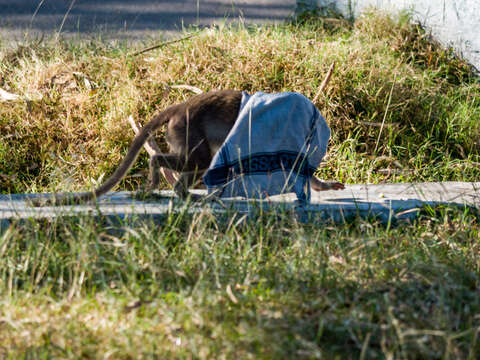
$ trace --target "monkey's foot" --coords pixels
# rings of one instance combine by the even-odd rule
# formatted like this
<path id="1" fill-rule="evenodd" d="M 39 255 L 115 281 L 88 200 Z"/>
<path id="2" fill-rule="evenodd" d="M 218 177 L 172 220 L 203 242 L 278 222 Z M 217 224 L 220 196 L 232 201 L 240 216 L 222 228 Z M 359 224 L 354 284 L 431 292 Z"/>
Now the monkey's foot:
<path id="1" fill-rule="evenodd" d="M 34 199 L 27 199 L 26 202 L 27 206 L 32 207 L 43 207 L 51 205 L 51 201 L 48 200 L 50 199 L 42 198 L 36 198 Z"/>
<path id="2" fill-rule="evenodd" d="M 185 200 L 193 202 L 199 202 L 203 200 L 204 198 L 204 196 L 197 194 L 191 193 L 190 192 Z"/>
<path id="3" fill-rule="evenodd" d="M 315 177 L 311 177 L 311 188 L 316 191 L 340 190 L 346 189 L 343 183 L 332 181 L 326 181 L 328 182 L 321 181 Z"/>

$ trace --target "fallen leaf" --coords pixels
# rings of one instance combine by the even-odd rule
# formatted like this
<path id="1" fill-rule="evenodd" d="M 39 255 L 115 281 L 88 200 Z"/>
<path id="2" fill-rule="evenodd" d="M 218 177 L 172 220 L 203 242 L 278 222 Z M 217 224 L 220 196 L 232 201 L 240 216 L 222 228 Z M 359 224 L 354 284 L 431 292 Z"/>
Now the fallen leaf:
<path id="1" fill-rule="evenodd" d="M 13 94 L 6 91 L 0 88 L 0 101 L 10 101 L 17 100 L 21 97 L 19 95 Z"/>
<path id="2" fill-rule="evenodd" d="M 329 257 L 329 262 L 332 263 L 345 264 L 345 262 L 343 258 L 332 255 L 330 256 Z"/>

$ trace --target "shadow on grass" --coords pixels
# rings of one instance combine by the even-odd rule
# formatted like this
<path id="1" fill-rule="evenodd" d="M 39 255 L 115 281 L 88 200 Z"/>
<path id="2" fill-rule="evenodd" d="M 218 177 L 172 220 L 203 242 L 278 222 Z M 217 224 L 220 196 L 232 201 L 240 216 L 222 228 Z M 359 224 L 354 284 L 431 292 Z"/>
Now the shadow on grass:
<path id="1" fill-rule="evenodd" d="M 480 344 L 476 341 L 480 319 L 475 315 L 480 309 L 480 284 L 478 275 L 458 263 L 440 264 L 433 262 L 418 262 L 402 268 L 402 275 L 387 281 L 375 279 L 353 282 L 334 276 L 320 286 L 298 286 L 306 283 L 307 273 L 301 278 L 293 277 L 286 282 L 294 285 L 290 291 L 290 295 L 277 293 L 278 298 L 290 298 L 290 304 L 282 304 L 283 311 L 271 312 L 259 320 L 266 330 L 266 340 L 271 344 L 273 352 L 283 353 L 288 352 L 292 355 L 302 355 L 307 358 L 321 358 L 325 356 L 346 356 L 350 358 L 386 358 L 389 354 L 396 358 L 444 358 L 449 356 L 464 358 L 480 353 Z M 297 296 L 291 297 L 292 291 Z"/>

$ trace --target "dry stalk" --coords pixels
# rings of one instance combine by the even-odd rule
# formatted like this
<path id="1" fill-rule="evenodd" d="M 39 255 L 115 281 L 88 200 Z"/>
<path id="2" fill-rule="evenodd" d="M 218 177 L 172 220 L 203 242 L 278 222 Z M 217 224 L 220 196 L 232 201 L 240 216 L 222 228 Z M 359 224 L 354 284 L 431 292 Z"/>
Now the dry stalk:
<path id="1" fill-rule="evenodd" d="M 173 85 L 169 86 L 170 88 L 177 89 L 184 89 L 189 90 L 195 93 L 196 94 L 202 94 L 203 92 L 202 90 L 196 87 L 189 85 L 184 84 L 182 85 Z"/>
<path id="2" fill-rule="evenodd" d="M 325 78 L 319 88 L 317 92 L 312 101 L 314 103 L 316 103 L 320 95 L 325 89 L 330 80 L 332 75 L 335 68 L 335 62 L 333 62 L 330 67 Z"/>
<path id="3" fill-rule="evenodd" d="M 183 41 L 193 37 L 199 34 L 199 31 L 184 37 L 177 39 L 163 42 L 159 44 L 154 45 L 135 52 L 127 55 L 134 57 L 152 50 L 166 46 L 174 43 Z"/>

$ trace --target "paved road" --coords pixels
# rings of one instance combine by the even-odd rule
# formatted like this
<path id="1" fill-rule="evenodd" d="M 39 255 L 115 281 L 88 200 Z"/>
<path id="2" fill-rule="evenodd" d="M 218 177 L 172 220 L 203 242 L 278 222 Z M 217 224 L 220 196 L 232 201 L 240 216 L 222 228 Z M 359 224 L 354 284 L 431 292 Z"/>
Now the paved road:
<path id="1" fill-rule="evenodd" d="M 63 34 L 72 35 L 87 36 L 98 31 L 110 33 L 115 32 L 115 37 L 138 38 L 146 34 L 162 32 L 166 37 L 182 30 L 182 25 L 203 25 L 234 20 L 238 21 L 239 17 L 243 17 L 247 23 L 280 22 L 294 13 L 296 0 L 0 0 L 0 36 L 15 37 L 21 37 L 28 29 L 28 33 L 53 33 L 61 28 Z M 62 21 L 66 13 L 69 13 L 62 28 Z"/>

